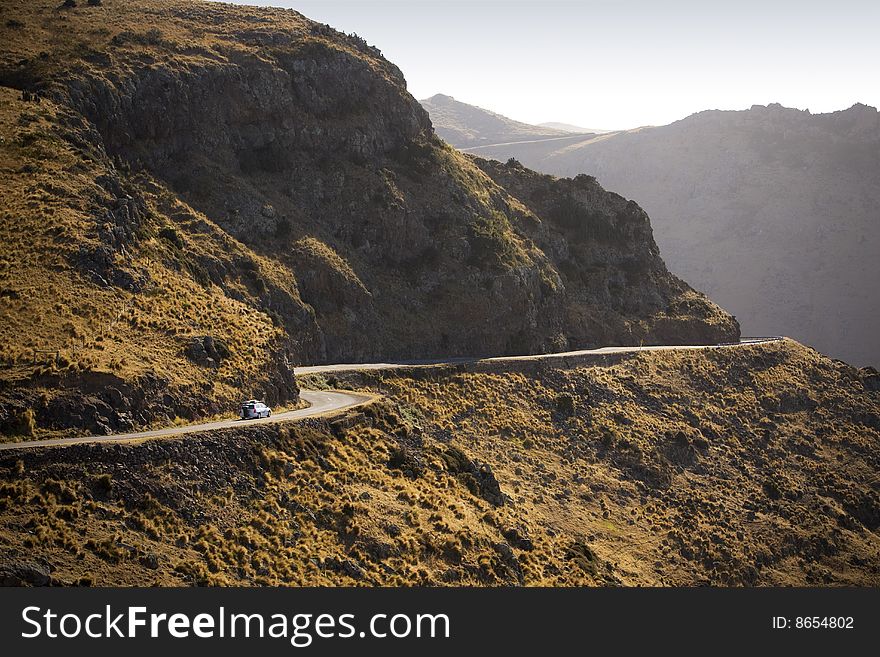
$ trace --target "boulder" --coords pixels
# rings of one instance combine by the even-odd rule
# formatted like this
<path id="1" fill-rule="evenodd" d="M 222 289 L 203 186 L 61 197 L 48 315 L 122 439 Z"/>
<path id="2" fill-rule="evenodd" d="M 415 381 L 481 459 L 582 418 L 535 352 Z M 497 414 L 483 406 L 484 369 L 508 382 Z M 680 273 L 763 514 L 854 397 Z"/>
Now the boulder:
<path id="1" fill-rule="evenodd" d="M 495 506 L 503 506 L 505 502 L 505 497 L 495 476 L 490 465 L 486 463 L 475 463 L 458 447 L 450 446 L 441 456 L 449 472 L 456 474 L 458 478 L 472 493 L 481 497 Z"/>
<path id="2" fill-rule="evenodd" d="M 880 390 L 880 373 L 873 367 L 864 367 L 859 370 L 859 377 L 866 390 L 872 391 L 876 391 Z"/>
<path id="3" fill-rule="evenodd" d="M 119 411 L 130 407 L 130 402 L 122 392 L 117 388 L 112 386 L 105 389 L 102 396 L 106 402 L 116 410 Z"/>
<path id="4" fill-rule="evenodd" d="M 51 582 L 51 564 L 43 560 L 34 560 L 32 561 L 19 561 L 0 564 L 0 585 L 5 586 L 48 586 Z"/>
<path id="5" fill-rule="evenodd" d="M 510 527 L 502 531 L 502 534 L 511 546 L 526 551 L 530 551 L 534 549 L 534 544 L 525 528 L 515 526 L 514 527 Z"/>
<path id="6" fill-rule="evenodd" d="M 217 367 L 223 359 L 229 356 L 229 350 L 225 342 L 210 336 L 197 336 L 190 339 L 185 349 L 186 356 L 194 363 L 207 367 Z"/>

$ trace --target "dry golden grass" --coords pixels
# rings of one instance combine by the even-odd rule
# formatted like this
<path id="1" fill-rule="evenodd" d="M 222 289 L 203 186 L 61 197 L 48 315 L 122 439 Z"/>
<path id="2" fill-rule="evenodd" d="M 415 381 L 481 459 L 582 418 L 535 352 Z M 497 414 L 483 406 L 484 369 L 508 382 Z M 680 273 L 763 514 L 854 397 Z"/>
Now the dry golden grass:
<path id="1" fill-rule="evenodd" d="M 6 555 L 41 555 L 53 564 L 58 583 L 278 585 L 877 585 L 880 577 L 879 506 L 876 488 L 879 401 L 850 369 L 789 341 L 776 345 L 708 352 L 643 354 L 612 366 L 561 370 L 545 368 L 501 374 L 422 370 L 412 375 L 369 373 L 360 379 L 386 392 L 386 400 L 336 420 L 235 430 L 222 434 L 124 447 L 83 447 L 0 457 L 0 543 Z M 507 502 L 497 507 L 461 466 L 462 460 L 490 465 Z"/>
<path id="2" fill-rule="evenodd" d="M 145 172 L 131 173 L 137 162 L 109 159 L 93 126 L 74 111 L 42 97 L 41 102 L 24 102 L 21 92 L 0 88 L 0 168 L 4 173 L 0 235 L 0 380 L 28 392 L 25 403 L 44 409 L 61 389 L 81 389 L 105 373 L 134 385 L 147 373 L 193 400 L 192 417 L 202 417 L 264 388 L 270 352 L 284 344 L 296 357 L 318 357 L 315 346 L 298 344 L 313 337 L 315 327 L 281 326 L 291 319 L 261 309 L 278 305 L 276 300 L 254 300 L 278 289 L 307 313 L 315 311 L 303 306 L 290 265 L 255 254 Z M 8 2 L 0 10 L 4 66 L 27 59 L 29 76 L 44 73 L 46 80 L 82 76 L 84 71 L 98 78 L 112 70 L 125 77 L 148 60 L 161 60 L 170 67 L 204 65 L 259 53 L 259 46 L 230 39 L 230 24 L 249 33 L 269 21 L 271 34 L 291 33 L 297 48 L 318 44 L 349 51 L 381 76 L 390 75 L 389 65 L 356 41 L 322 33 L 292 11 L 260 10 L 193 3 L 140 2 L 135 5 L 109 0 L 101 6 L 60 10 L 54 3 Z M 143 204 L 142 217 L 122 248 L 112 250 L 112 265 L 140 280 L 137 290 L 100 284 L 75 262 L 107 245 L 101 234 L 114 229 L 111 212 L 126 195 Z M 317 269 L 328 271 L 369 299 L 370 294 L 351 265 L 317 237 L 303 236 L 294 241 L 283 259 L 318 260 Z M 215 370 L 195 365 L 182 354 L 191 338 L 207 334 L 228 344 L 231 354 Z M 434 320 L 418 318 L 389 324 L 387 330 L 409 343 Z M 218 261 L 228 272 L 239 260 L 251 263 L 251 269 L 225 277 L 222 290 L 207 268 Z M 486 176 L 450 149 L 451 166 L 467 166 L 471 186 L 488 185 Z M 328 332 L 346 324 L 344 308 L 325 317 Z M 41 438 L 52 430 L 44 419 L 34 435 Z M 393 289 L 407 289 L 408 281 L 388 281 Z M 15 81 L 17 73 L 4 67 L 3 74 Z"/>
<path id="3" fill-rule="evenodd" d="M 152 409 L 124 408 L 140 425 L 176 414 L 192 419 L 213 415 L 239 398 L 284 391 L 282 399 L 293 397 L 284 363 L 555 350 L 594 341 L 630 340 L 672 323 L 665 335 L 680 338 L 676 318 L 703 339 L 732 334 L 733 323 L 721 310 L 707 319 L 663 307 L 679 285 L 665 274 L 626 277 L 648 306 L 616 303 L 630 292 L 605 290 L 631 262 L 657 258 L 649 234 L 611 245 L 609 253 L 580 258 L 551 227 L 553 212 L 538 216 L 470 158 L 434 138 L 423 110 L 407 92 L 399 70 L 360 38 L 335 32 L 292 11 L 197 2 L 107 0 L 98 7 L 64 8 L 56 2 L 11 0 L 0 7 L 0 92 L 0 168 L 4 173 L 0 234 L 0 379 L 19 413 L 36 412 L 37 436 L 50 430 L 119 430 L 131 420 L 61 422 L 87 413 L 47 411 L 65 389 L 71 397 L 114 385 L 142 392 L 148 379 L 161 382 L 172 402 L 153 390 Z M 231 354 L 214 368 L 189 362 L 183 352 L 203 335 L 228 345 Z M 593 261 L 635 245 L 638 255 L 593 266 Z M 679 305 L 704 309 L 712 305 L 691 292 Z M 562 265 L 579 273 L 563 289 Z M 527 197 L 547 197 L 540 183 Z"/>
<path id="4" fill-rule="evenodd" d="M 169 387 L 209 390 L 204 396 L 226 406 L 261 386 L 270 352 L 286 335 L 274 319 L 243 300 L 253 296 L 252 281 L 268 282 L 298 299 L 295 285 L 278 264 L 255 255 L 148 178 L 138 182 L 145 206 L 134 244 L 115 256 L 117 265 L 144 281 L 137 290 L 99 284 L 75 264 L 81 253 L 102 247 L 98 232 L 106 227 L 104 216 L 119 201 L 96 181 L 117 176 L 106 158 L 92 158 L 74 145 L 83 142 L 82 124 L 70 122 L 70 113 L 48 101 L 23 103 L 20 92 L 0 88 L 0 169 L 4 174 L 2 219 L 0 228 L 0 380 L 41 390 L 48 401 L 60 386 L 75 387 L 82 378 L 107 373 L 132 383 L 147 372 L 168 382 Z M 250 279 L 228 279 L 224 290 L 191 274 L 199 259 L 216 258 L 218 252 L 227 262 L 237 258 L 255 263 Z M 215 370 L 196 365 L 183 356 L 185 347 L 193 336 L 211 335 L 228 345 L 230 353 Z M 177 245 L 163 237 L 163 230 L 175 231 Z"/>
<path id="5" fill-rule="evenodd" d="M 524 554 L 519 559 L 496 547 L 505 540 L 502 533 L 514 515 L 509 508 L 497 509 L 470 494 L 443 466 L 439 457 L 415 480 L 388 468 L 389 453 L 397 446 L 395 438 L 382 429 L 358 425 L 339 438 L 306 429 L 282 430 L 273 447 L 244 450 L 242 462 L 259 486 L 257 496 L 231 482 L 209 491 L 196 482 L 194 503 L 201 521 L 186 520 L 180 500 L 159 502 L 154 497 L 129 494 L 133 483 L 104 473 L 63 484 L 63 497 L 38 485 L 39 472 L 25 469 L 16 482 L 2 485 L 0 509 L 3 529 L 0 536 L 6 554 L 39 554 L 53 563 L 57 583 L 130 584 L 191 584 L 326 585 L 499 584 L 541 580 L 543 556 Z M 139 468 L 134 477 L 151 489 L 162 481 L 172 493 L 183 488 L 170 464 L 157 462 L 147 471 Z M 564 576 L 571 583 L 593 583 L 594 575 L 576 568 Z M 398 422 L 388 407 L 375 411 L 379 423 Z"/>
<path id="6" fill-rule="evenodd" d="M 244 54 L 256 50 L 230 38 L 227 26 L 233 24 L 258 34 L 269 25 L 266 33 L 282 30 L 297 36 L 305 46 L 318 42 L 364 57 L 370 54 L 352 40 L 341 41 L 332 34 L 309 33 L 310 22 L 292 10 L 265 7 L 253 8 L 198 1 L 173 3 L 160 0 L 139 0 L 135 3 L 118 0 L 105 0 L 100 7 L 81 6 L 69 10 L 51 0 L 7 0 L 2 7 L 0 29 L 4 39 L 4 49 L 12 62 L 28 57 L 39 57 L 42 52 L 49 53 L 38 66 L 46 70 L 56 70 L 60 67 L 87 66 L 97 70 L 111 64 L 122 69 L 144 63 L 144 57 L 154 61 L 169 57 L 176 61 L 193 64 L 215 62 L 219 53 Z M 377 75 L 387 75 L 387 69 L 378 58 L 365 57 L 365 61 L 372 64 Z M 111 49 L 116 56 L 108 61 L 98 55 Z"/>
<path id="7" fill-rule="evenodd" d="M 300 331 L 313 312 L 302 304 L 292 271 L 279 261 L 257 255 L 144 171 L 134 153 L 108 157 L 103 136 L 78 112 L 48 100 L 59 81 L 112 78 L 123 81 L 151 62 L 182 70 L 259 57 L 261 35 L 288 34 L 293 49 L 321 46 L 353 55 L 377 76 L 391 76 L 395 71 L 361 41 L 318 28 L 293 11 L 225 6 L 216 3 L 107 0 L 99 7 L 62 8 L 57 2 L 4 2 L 0 10 L 0 76 L 14 87 L 42 89 L 37 100 L 10 88 L 0 88 L 0 168 L 3 174 L 0 240 L 0 379 L 10 389 L 27 390 L 14 401 L 39 411 L 37 437 L 54 428 L 43 412 L 62 389 L 83 390 L 107 373 L 136 388 L 144 374 L 162 382 L 173 396 L 191 400 L 191 419 L 208 415 L 239 400 L 280 384 L 269 375 L 286 350 L 294 361 L 314 352 L 314 325 Z M 110 249 L 110 265 L 138 279 L 138 286 L 104 285 L 77 262 L 108 245 L 107 233 L 115 231 L 113 212 L 128 201 L 141 215 L 122 228 L 133 231 Z M 193 364 L 182 353 L 193 336 L 209 335 L 229 346 L 230 355 L 214 369 Z M 354 277 L 352 270 L 337 256 L 329 265 Z M 330 249 L 313 238 L 309 246 Z M 250 37 L 235 39 L 238 29 Z"/>

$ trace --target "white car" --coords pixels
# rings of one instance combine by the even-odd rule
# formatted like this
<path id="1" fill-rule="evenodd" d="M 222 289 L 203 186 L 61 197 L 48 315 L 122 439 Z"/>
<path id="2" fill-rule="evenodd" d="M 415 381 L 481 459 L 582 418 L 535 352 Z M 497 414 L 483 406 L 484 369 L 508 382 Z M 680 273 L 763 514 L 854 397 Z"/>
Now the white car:
<path id="1" fill-rule="evenodd" d="M 253 419 L 271 416 L 271 409 L 263 403 L 257 400 L 248 400 L 241 405 L 240 415 L 241 419 Z"/>

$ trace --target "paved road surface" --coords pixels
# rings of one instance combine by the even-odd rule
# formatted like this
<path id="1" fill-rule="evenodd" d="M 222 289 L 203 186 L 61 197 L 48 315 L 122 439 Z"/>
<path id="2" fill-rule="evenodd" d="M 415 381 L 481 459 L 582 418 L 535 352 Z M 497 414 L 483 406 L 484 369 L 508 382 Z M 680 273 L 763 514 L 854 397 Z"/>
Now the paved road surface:
<path id="1" fill-rule="evenodd" d="M 287 421 L 340 411 L 367 403 L 376 397 L 370 395 L 339 391 L 321 391 L 301 390 L 301 397 L 312 405 L 307 408 L 275 414 L 270 417 L 252 420 L 225 420 L 123 434 L 29 441 L 14 443 L 0 443 L 0 450 L 34 447 L 65 446 L 87 443 L 131 443 L 149 439 L 166 438 L 219 429 Z M 745 338 L 738 343 L 716 345 L 605 347 L 596 349 L 547 354 L 488 358 L 463 358 L 429 361 L 406 361 L 389 363 L 339 364 L 303 367 L 296 368 L 296 374 L 306 374 L 363 370 L 396 369 L 408 367 L 473 362 L 495 362 L 562 359 L 574 356 L 610 354 L 644 351 L 720 349 L 774 341 L 782 339 L 778 337 L 764 338 Z"/>
<path id="2" fill-rule="evenodd" d="M 312 405 L 306 408 L 275 414 L 265 418 L 246 420 L 233 419 L 123 434 L 42 440 L 0 444 L 0 450 L 33 447 L 66 446 L 87 443 L 130 443 L 149 439 L 174 437 L 186 434 L 235 427 L 248 427 L 254 425 L 281 422 L 335 412 L 361 405 L 375 398 L 369 395 L 348 392 L 312 391 L 301 391 L 301 397 Z"/>
<path id="3" fill-rule="evenodd" d="M 468 147 L 462 147 L 457 149 L 463 152 L 472 152 L 497 147 L 558 141 L 580 141 L 591 140 L 598 137 L 610 136 L 617 133 L 602 133 L 598 134 L 590 133 L 577 133 L 575 134 L 556 137 L 532 139 L 488 144 L 481 144 Z"/>
<path id="4" fill-rule="evenodd" d="M 481 358 L 472 357 L 438 360 L 404 361 L 385 363 L 349 364 L 337 364 L 297 367 L 295 371 L 297 375 L 329 373 L 362 370 L 393 369 L 444 364 L 458 364 L 472 362 L 499 362 L 564 359 L 572 357 L 645 351 L 690 350 L 733 348 L 741 346 L 777 341 L 784 338 L 775 337 L 744 338 L 738 343 L 714 345 L 628 346 L 614 346 L 585 350 L 546 354 Z"/>

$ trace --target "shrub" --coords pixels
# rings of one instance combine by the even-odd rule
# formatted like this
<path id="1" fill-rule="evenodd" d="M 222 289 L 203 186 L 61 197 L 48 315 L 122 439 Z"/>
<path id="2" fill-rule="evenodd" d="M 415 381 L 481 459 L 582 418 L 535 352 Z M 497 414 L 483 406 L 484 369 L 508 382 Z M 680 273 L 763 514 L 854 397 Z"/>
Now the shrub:
<path id="1" fill-rule="evenodd" d="M 285 238 L 289 236 L 291 232 L 291 224 L 289 219 L 283 216 L 277 223 L 275 229 L 275 236 L 278 238 Z"/>
<path id="2" fill-rule="evenodd" d="M 477 215 L 470 227 L 469 242 L 471 246 L 471 253 L 470 264 L 483 268 L 487 265 L 504 267 L 516 264 L 519 249 L 516 243 L 506 217 L 501 212 L 493 211 L 487 216 Z"/>
<path id="3" fill-rule="evenodd" d="M 46 479 L 41 486 L 42 493 L 53 495 L 57 501 L 63 504 L 68 504 L 74 502 L 77 498 L 75 490 L 69 486 L 66 482 L 54 479 Z"/>
<path id="4" fill-rule="evenodd" d="M 97 489 L 104 492 L 109 492 L 112 488 L 112 475 L 108 473 L 103 473 L 96 476 L 94 482 Z"/>
<path id="5" fill-rule="evenodd" d="M 19 412 L 13 411 L 10 417 L 0 425 L 0 430 L 4 434 L 9 436 L 32 437 L 36 429 L 36 420 L 35 415 L 32 409 L 28 408 Z"/>
<path id="6" fill-rule="evenodd" d="M 151 28 L 143 35 L 143 39 L 144 43 L 151 45 L 161 45 L 163 41 L 163 35 L 162 31 L 157 28 Z"/>
<path id="7" fill-rule="evenodd" d="M 555 407 L 557 412 L 566 417 L 573 415 L 575 412 L 575 401 L 572 395 L 564 393 L 557 396 L 555 400 Z"/>
<path id="8" fill-rule="evenodd" d="M 183 249 L 183 241 L 178 231 L 173 227 L 169 226 L 165 226 L 159 230 L 159 236 L 172 244 L 178 248 Z"/>
<path id="9" fill-rule="evenodd" d="M 589 207 L 570 194 L 559 198 L 550 209 L 548 214 L 552 221 L 562 228 L 573 232 L 573 238 L 580 240 L 590 239 L 609 240 L 617 236 L 612 223 L 601 214 L 597 209 Z"/>

